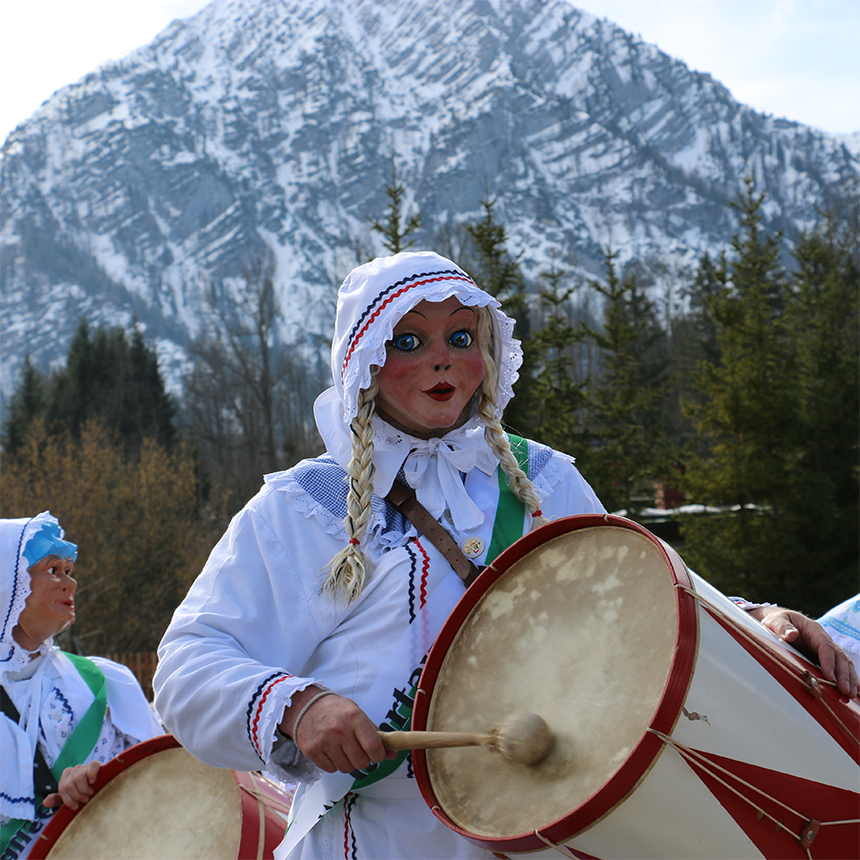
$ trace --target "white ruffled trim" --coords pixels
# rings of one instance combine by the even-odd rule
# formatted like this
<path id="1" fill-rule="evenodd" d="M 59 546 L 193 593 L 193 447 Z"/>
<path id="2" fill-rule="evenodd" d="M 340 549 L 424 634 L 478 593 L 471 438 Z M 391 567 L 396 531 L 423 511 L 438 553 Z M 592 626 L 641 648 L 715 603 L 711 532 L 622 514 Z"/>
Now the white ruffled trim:
<path id="1" fill-rule="evenodd" d="M 43 642 L 35 652 L 30 652 L 23 648 L 16 642 L 12 640 L 12 650 L 10 659 L 2 664 L 0 668 L 0 682 L 5 682 L 8 675 L 22 672 L 30 663 L 32 654 L 44 656 L 55 648 L 53 638 L 49 638 Z M 8 644 L 4 647 L 9 648 Z"/>
<path id="2" fill-rule="evenodd" d="M 346 539 L 346 533 L 342 519 L 337 518 L 331 511 L 316 500 L 301 486 L 292 474 L 292 470 L 265 475 L 266 484 L 276 490 L 284 493 L 290 505 L 307 519 L 315 519 L 322 527 L 325 533 L 336 538 Z"/>
<path id="3" fill-rule="evenodd" d="M 314 519 L 321 525 L 325 533 L 345 543 L 347 536 L 343 520 L 338 518 L 334 513 L 310 495 L 298 482 L 292 474 L 292 469 L 284 472 L 276 473 L 265 476 L 265 483 L 274 490 L 284 493 L 289 504 L 307 519 Z M 384 511 L 374 510 L 368 528 L 368 543 L 381 549 L 389 549 L 403 545 L 418 535 L 418 531 L 410 521 L 406 520 L 407 528 L 402 534 L 391 531 L 385 532 L 386 519 Z"/>
<path id="4" fill-rule="evenodd" d="M 412 539 L 419 537 L 419 533 L 416 527 L 408 519 L 404 518 L 407 527 L 403 533 L 397 533 L 393 531 L 385 532 L 377 532 L 371 534 L 371 547 L 376 546 L 381 549 L 390 549 L 405 545 Z"/>
<path id="5" fill-rule="evenodd" d="M 277 696 L 272 698 L 264 705 L 260 722 L 260 736 L 262 747 L 263 759 L 266 763 L 266 768 L 280 778 L 286 781 L 315 782 L 319 777 L 320 771 L 312 762 L 301 753 L 293 740 L 278 733 L 277 729 L 285 708 L 293 699 L 296 693 L 306 689 L 311 686 L 317 687 L 322 691 L 328 691 L 332 688 L 313 678 L 298 678 L 286 685 L 279 685 L 276 690 Z M 284 739 L 276 747 L 276 742 L 279 737 Z"/>
<path id="6" fill-rule="evenodd" d="M 539 473 L 530 479 L 538 495 L 542 501 L 550 495 L 554 487 L 566 478 L 575 468 L 574 458 L 554 451 Z"/>

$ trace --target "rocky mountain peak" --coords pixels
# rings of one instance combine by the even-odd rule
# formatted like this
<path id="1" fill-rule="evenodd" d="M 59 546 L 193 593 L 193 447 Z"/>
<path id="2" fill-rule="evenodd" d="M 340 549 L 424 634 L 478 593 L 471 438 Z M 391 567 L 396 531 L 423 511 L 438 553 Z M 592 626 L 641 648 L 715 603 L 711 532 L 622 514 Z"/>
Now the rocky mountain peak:
<path id="1" fill-rule="evenodd" d="M 194 17 L 171 24 L 150 44 L 59 91 L 6 140 L 0 164 L 0 255 L 3 391 L 9 394 L 27 353 L 43 368 L 62 359 L 79 318 L 128 326 L 137 320 L 156 341 L 167 377 L 178 381 L 188 340 L 201 328 L 201 296 L 206 283 L 227 284 L 264 256 L 271 259 L 284 315 L 282 338 L 316 348 L 330 336 L 335 287 L 351 266 L 380 247 L 367 222 L 385 212 L 392 160 L 425 224 L 420 243 L 440 250 L 463 222 L 479 217 L 481 200 L 489 193 L 528 274 L 534 276 L 551 261 L 594 272 L 607 245 L 644 268 L 690 266 L 702 252 L 723 249 L 737 225 L 727 201 L 736 195 L 743 175 L 752 171 L 768 194 L 765 217 L 790 237 L 813 223 L 818 205 L 858 180 L 858 158 L 842 142 L 802 125 L 757 113 L 737 103 L 723 86 L 614 25 L 560 0 L 293 0 L 215 0 Z"/>

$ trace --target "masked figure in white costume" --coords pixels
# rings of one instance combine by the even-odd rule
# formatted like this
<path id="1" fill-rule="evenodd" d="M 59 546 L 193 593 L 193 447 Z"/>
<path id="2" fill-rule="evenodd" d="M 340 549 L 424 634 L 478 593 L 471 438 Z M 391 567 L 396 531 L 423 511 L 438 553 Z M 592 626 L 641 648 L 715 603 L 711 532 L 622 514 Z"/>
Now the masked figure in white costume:
<path id="1" fill-rule="evenodd" d="M 75 621 L 75 581 L 72 575 L 77 553 L 76 545 L 65 540 L 56 519 L 46 512 L 33 518 L 0 520 L 0 674 L 3 710 L 0 726 L 0 764 L 3 776 L 0 791 L 0 857 L 7 860 L 25 856 L 57 807 L 64 803 L 76 809 L 93 795 L 92 784 L 101 765 L 134 744 L 164 733 L 132 672 L 125 667 L 108 660 L 83 657 L 59 651 L 52 638 Z"/>
<path id="2" fill-rule="evenodd" d="M 512 334 L 514 321 L 456 265 L 432 252 L 381 257 L 352 271 L 340 289 L 332 354 L 333 386 L 316 400 L 315 416 L 327 453 L 266 478 L 264 487 L 235 518 L 175 615 L 161 645 L 155 682 L 157 710 L 183 745 L 211 766 L 268 771 L 299 782 L 287 837 L 277 856 L 293 858 L 461 858 L 493 856 L 441 825 L 422 800 L 406 753 L 386 752 L 377 731 L 408 728 L 415 686 L 427 651 L 464 589 L 464 583 L 435 545 L 386 499 L 393 486 L 403 483 L 476 565 L 483 566 L 524 533 L 549 519 L 605 510 L 568 455 L 504 433 L 500 422 L 523 356 Z M 775 617 L 787 625 L 783 610 L 771 609 Z"/>

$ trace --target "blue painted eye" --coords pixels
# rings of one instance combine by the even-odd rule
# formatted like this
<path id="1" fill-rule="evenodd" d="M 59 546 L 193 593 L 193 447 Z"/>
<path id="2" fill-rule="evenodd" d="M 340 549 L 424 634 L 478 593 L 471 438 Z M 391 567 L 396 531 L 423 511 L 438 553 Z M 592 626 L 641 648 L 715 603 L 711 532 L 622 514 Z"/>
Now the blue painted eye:
<path id="1" fill-rule="evenodd" d="M 471 333 L 465 329 L 454 333 L 449 340 L 452 345 L 458 348 L 467 348 L 472 345 L 474 339 Z"/>
<path id="2" fill-rule="evenodd" d="M 417 348 L 420 344 L 420 340 L 413 334 L 405 333 L 407 334 L 395 335 L 391 342 L 395 349 L 404 352 L 410 352 Z"/>

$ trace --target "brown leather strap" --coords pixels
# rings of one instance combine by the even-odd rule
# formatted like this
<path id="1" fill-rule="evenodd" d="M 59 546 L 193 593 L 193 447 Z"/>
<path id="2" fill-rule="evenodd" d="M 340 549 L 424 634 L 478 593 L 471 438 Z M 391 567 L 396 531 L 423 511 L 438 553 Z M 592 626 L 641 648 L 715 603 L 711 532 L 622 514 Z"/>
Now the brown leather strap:
<path id="1" fill-rule="evenodd" d="M 468 587 L 480 573 L 480 569 L 469 559 L 464 556 L 452 537 L 418 501 L 412 489 L 396 480 L 386 498 L 410 520 L 427 539 L 434 545 L 450 564 Z"/>

